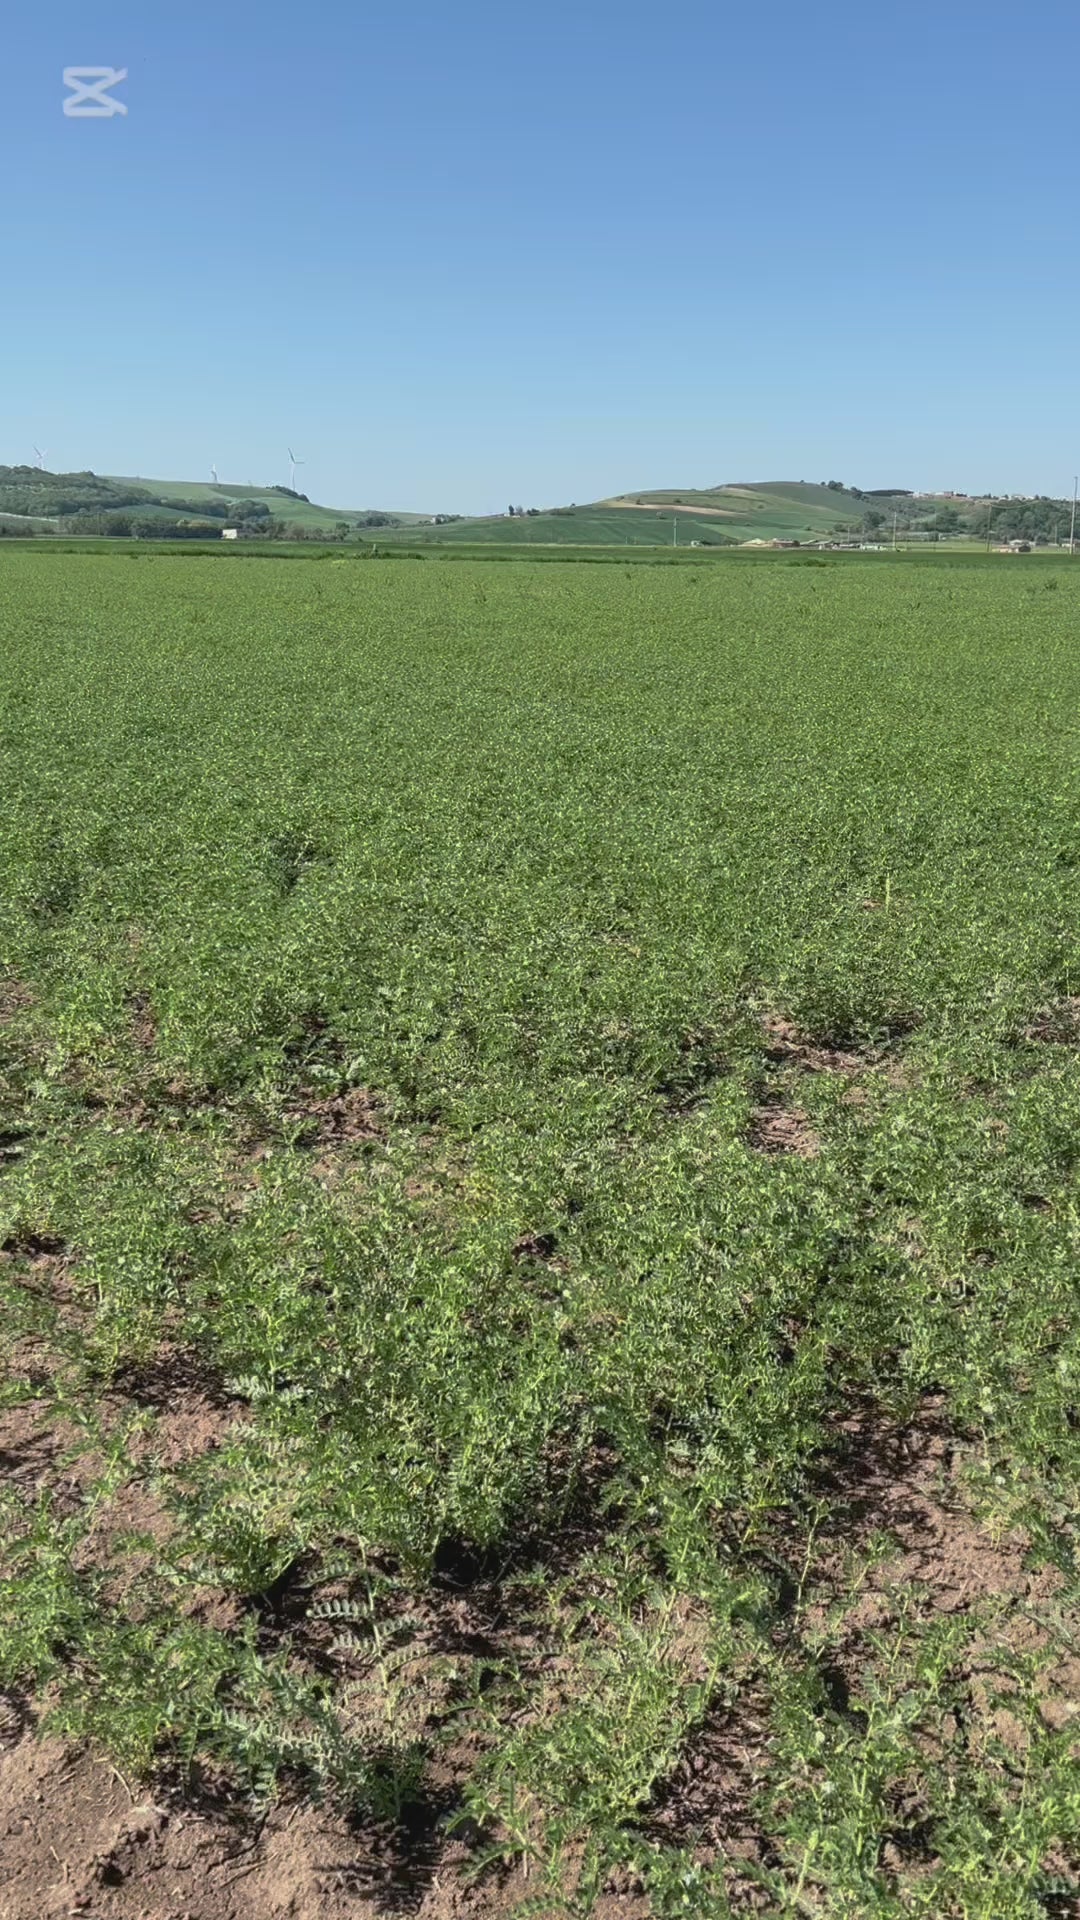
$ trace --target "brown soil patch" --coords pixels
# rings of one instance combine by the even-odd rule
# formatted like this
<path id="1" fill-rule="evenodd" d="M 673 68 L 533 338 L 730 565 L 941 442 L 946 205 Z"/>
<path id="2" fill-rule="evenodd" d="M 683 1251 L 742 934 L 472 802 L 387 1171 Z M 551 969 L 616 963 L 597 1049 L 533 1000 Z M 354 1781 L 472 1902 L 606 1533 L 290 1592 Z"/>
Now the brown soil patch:
<path id="1" fill-rule="evenodd" d="M 211 1404 L 196 1390 L 178 1395 L 171 1405 L 160 1410 L 148 1440 L 148 1448 L 156 1462 L 165 1469 L 175 1469 L 217 1449 L 242 1411 L 239 1401 L 234 1407 Z"/>
<path id="2" fill-rule="evenodd" d="M 402 1914 L 418 1920 L 507 1920 L 537 1884 L 517 1869 L 476 1877 L 470 1870 L 479 1833 L 446 1831 L 458 1796 L 439 1787 L 409 1808 L 398 1826 L 358 1821 L 306 1804 L 281 1802 L 261 1817 L 244 1817 L 130 1788 L 108 1764 L 65 1742 L 23 1731 L 9 1747 L 0 1742 L 0 1882 L 3 1920 L 65 1920 L 72 1915 L 94 1920 L 380 1920 Z M 601 1897 L 595 1920 L 647 1920 L 645 1903 L 628 1892 Z"/>
<path id="3" fill-rule="evenodd" d="M 34 997 L 29 987 L 17 979 L 9 978 L 0 981 L 0 1024 L 6 1023 L 34 1004 Z"/>
<path id="4" fill-rule="evenodd" d="M 855 1545 L 876 1531 L 886 1530 L 898 1541 L 898 1556 L 889 1563 L 890 1578 L 926 1582 L 936 1610 L 950 1612 L 963 1607 L 973 1596 L 1013 1594 L 1025 1588 L 1023 1562 L 1027 1541 L 1018 1533 L 994 1540 L 974 1519 L 957 1481 L 962 1449 L 944 1419 L 943 1402 L 931 1396 L 907 1425 L 891 1421 L 873 1408 L 844 1419 L 835 1425 L 836 1452 L 819 1475 L 833 1502 L 831 1527 Z"/>
<path id="5" fill-rule="evenodd" d="M 790 1153 L 802 1158 L 813 1158 L 820 1152 L 821 1142 L 802 1109 L 797 1106 L 786 1106 L 778 1099 L 758 1106 L 753 1112 L 748 1139 L 751 1146 L 757 1151 L 768 1154 Z"/>
<path id="6" fill-rule="evenodd" d="M 734 1912 L 750 1914 L 771 1910 L 771 1898 L 751 1876 L 751 1869 L 769 1865 L 771 1848 L 753 1812 L 753 1802 L 767 1780 L 769 1768 L 767 1703 L 749 1698 L 732 1710 L 712 1713 L 669 1778 L 655 1790 L 650 1808 L 639 1825 L 649 1842 L 664 1847 L 689 1847 L 697 1861 L 711 1864 L 721 1857 L 728 1863 L 727 1890 Z"/>
<path id="7" fill-rule="evenodd" d="M 100 1467 L 82 1431 L 70 1421 L 58 1419 L 53 1410 L 33 1400 L 7 1408 L 0 1414 L 0 1478 L 8 1489 L 16 1490 L 29 1501 L 48 1491 L 57 1521 L 67 1517 L 81 1506 L 86 1492 Z"/>
<path id="8" fill-rule="evenodd" d="M 868 1104 L 871 1075 L 897 1089 L 909 1085 L 909 1077 L 902 1063 L 874 1048 L 858 1049 L 810 1039 L 782 1015 L 772 1013 L 763 1018 L 765 1070 L 760 1084 L 761 1098 L 752 1115 L 748 1137 L 751 1147 L 766 1154 L 790 1153 L 808 1159 L 820 1153 L 822 1143 L 795 1095 L 798 1084 L 803 1075 L 834 1074 L 847 1081 L 842 1098 L 847 1105 L 859 1107 Z"/>
<path id="9" fill-rule="evenodd" d="M 777 1067 L 790 1065 L 807 1072 L 831 1072 L 854 1074 L 865 1071 L 873 1059 L 868 1053 L 846 1050 L 828 1043 L 818 1044 L 804 1037 L 793 1023 L 778 1014 L 769 1014 L 762 1023 L 766 1037 L 765 1058 Z"/>
<path id="10" fill-rule="evenodd" d="M 153 1051 L 157 1041 L 157 1027 L 151 1008 L 149 997 L 145 992 L 138 992 L 130 996 L 128 1003 L 132 1035 L 139 1050 L 147 1053 Z"/>
<path id="11" fill-rule="evenodd" d="M 383 1131 L 379 1104 L 369 1089 L 358 1087 L 328 1097 L 321 1097 L 314 1094 L 301 1095 L 300 1103 L 287 1110 L 285 1117 L 288 1124 L 299 1131 L 301 1143 L 307 1146 L 342 1146 L 378 1138 Z"/>
<path id="12" fill-rule="evenodd" d="M 90 1432 L 56 1410 L 46 1373 L 36 1383 L 27 1363 L 37 1348 L 26 1341 L 12 1369 L 45 1391 L 0 1411 L 0 1478 L 30 1504 L 46 1493 L 58 1522 L 85 1509 L 106 1468 L 105 1447 L 136 1414 L 145 1417 L 129 1426 L 126 1440 L 128 1476 L 92 1512 L 89 1528 L 75 1550 L 73 1564 L 78 1571 L 107 1570 L 113 1599 L 120 1600 L 133 1579 L 154 1566 L 159 1553 L 175 1535 L 175 1523 L 153 1481 L 158 1472 L 176 1472 L 219 1446 L 243 1409 L 241 1403 L 215 1390 L 184 1357 L 164 1347 L 156 1360 L 100 1396 L 95 1409 L 99 1425 Z M 223 1602 L 222 1597 L 199 1588 L 192 1605 Z M 137 1549 L 128 1536 L 145 1537 Z"/>
<path id="13" fill-rule="evenodd" d="M 0 1871 L 4 1920 L 61 1920 L 61 1916 L 86 1915 L 89 1920 L 340 1920 L 404 1912 L 429 1920 L 507 1913 L 513 1903 L 490 1885 L 470 1891 L 460 1882 L 465 1846 L 416 1838 L 414 1870 L 402 1876 L 411 1841 L 406 1831 L 395 1854 L 383 1835 L 351 1829 L 344 1819 L 309 1807 L 280 1805 L 261 1820 L 231 1821 L 216 1813 L 133 1794 L 110 1766 L 54 1739 L 40 1743 L 25 1734 L 14 1749 L 0 1753 Z"/>
<path id="14" fill-rule="evenodd" d="M 369 1089 L 358 1087 L 330 1096 L 300 1095 L 301 1104 L 296 1104 L 286 1111 L 283 1118 L 292 1135 L 293 1144 L 312 1153 L 310 1170 L 325 1188 L 335 1188 L 347 1177 L 356 1149 L 369 1150 L 385 1136 L 385 1123 L 381 1107 Z"/>
<path id="15" fill-rule="evenodd" d="M 23 1261 L 39 1272 L 53 1274 L 68 1255 L 67 1244 L 57 1236 L 28 1232 L 11 1237 L 0 1245 L 0 1258 Z"/>
<path id="16" fill-rule="evenodd" d="M 1057 1621 L 1062 1575 L 1052 1567 L 1033 1569 L 1027 1564 L 1030 1542 L 1021 1530 L 1004 1531 L 976 1517 L 961 1478 L 964 1450 L 946 1426 L 941 1402 L 929 1397 L 914 1420 L 903 1426 L 870 1411 L 837 1424 L 838 1452 L 819 1477 L 832 1503 L 819 1573 L 834 1590 L 843 1555 L 884 1531 L 895 1541 L 895 1551 L 870 1571 L 846 1619 L 836 1654 L 837 1669 L 854 1683 L 859 1667 L 868 1657 L 866 1636 L 887 1626 L 893 1616 L 895 1589 L 912 1583 L 923 1589 L 922 1615 L 966 1615 L 975 1607 L 987 1608 L 993 1638 L 976 1637 L 968 1656 L 972 1666 L 966 1678 L 976 1713 L 986 1711 L 995 1650 L 1017 1658 L 1044 1653 L 1056 1639 L 1055 1627 L 1064 1623 L 1069 1640 L 1075 1641 L 1080 1620 Z M 1049 1726 L 1062 1726 L 1080 1718 L 1080 1659 L 1055 1647 L 1041 1681 L 1041 1713 Z M 993 1730 L 1006 1739 L 1015 1734 L 996 1711 Z M 809 1608 L 808 1626 L 824 1620 L 824 1610 Z"/>
<path id="17" fill-rule="evenodd" d="M 622 510 L 648 512 L 660 517 L 680 512 L 686 515 L 730 519 L 739 517 L 737 510 L 733 508 L 724 508 L 692 502 L 652 501 L 642 501 L 614 498 L 600 504 Z"/>
<path id="18" fill-rule="evenodd" d="M 1065 996 L 1041 1011 L 1023 1032 L 1026 1039 L 1061 1044 L 1074 1044 L 1080 1041 L 1080 996 Z"/>
<path id="19" fill-rule="evenodd" d="M 163 1423 L 193 1417 L 205 1422 L 208 1431 L 217 1429 L 224 1416 L 234 1415 L 243 1404 L 226 1390 L 220 1377 L 210 1365 L 198 1355 L 166 1340 L 161 1342 L 152 1358 L 134 1364 L 120 1372 L 115 1379 L 113 1398 L 153 1409 Z"/>
<path id="20" fill-rule="evenodd" d="M 31 1233 L 18 1234 L 0 1244 L 0 1272 L 7 1286 L 43 1304 L 56 1325 L 75 1329 L 86 1319 L 87 1307 L 80 1301 L 74 1277 L 76 1260 L 73 1252 L 60 1237 Z M 44 1330 L 30 1332 L 16 1342 L 9 1331 L 7 1348 L 2 1357 L 2 1372 L 8 1382 L 23 1377 L 32 1386 L 42 1386 L 57 1373 L 60 1361 Z"/>

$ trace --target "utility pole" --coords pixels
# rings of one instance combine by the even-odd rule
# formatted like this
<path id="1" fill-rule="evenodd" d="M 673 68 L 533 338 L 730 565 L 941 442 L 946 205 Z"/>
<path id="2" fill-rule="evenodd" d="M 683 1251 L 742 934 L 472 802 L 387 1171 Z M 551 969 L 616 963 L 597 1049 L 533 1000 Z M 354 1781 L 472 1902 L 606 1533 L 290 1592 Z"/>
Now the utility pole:
<path id="1" fill-rule="evenodd" d="M 991 549 L 991 536 L 992 520 L 994 501 L 992 495 L 989 500 L 988 511 L 986 550 L 989 553 Z"/>
<path id="2" fill-rule="evenodd" d="M 1077 503 L 1077 492 L 1078 478 L 1074 475 L 1074 492 L 1073 496 L 1070 529 L 1070 542 L 1069 547 L 1071 557 L 1075 552 L 1075 530 Z"/>
<path id="3" fill-rule="evenodd" d="M 677 515 L 673 515 L 673 546 L 677 548 Z"/>
<path id="4" fill-rule="evenodd" d="M 893 551 L 897 550 L 897 537 L 898 511 L 894 510 L 893 541 L 892 540 Z"/>

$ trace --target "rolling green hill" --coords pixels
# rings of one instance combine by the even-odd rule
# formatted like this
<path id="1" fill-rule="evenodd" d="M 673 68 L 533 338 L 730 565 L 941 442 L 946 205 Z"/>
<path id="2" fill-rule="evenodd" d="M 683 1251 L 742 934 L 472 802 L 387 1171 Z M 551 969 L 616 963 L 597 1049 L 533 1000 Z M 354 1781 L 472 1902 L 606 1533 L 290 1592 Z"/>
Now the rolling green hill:
<path id="1" fill-rule="evenodd" d="M 370 541 L 379 545 L 525 549 L 712 548 L 859 539 L 882 543 L 896 527 L 900 542 L 1009 540 L 1056 546 L 1069 533 L 1070 502 L 1045 497 L 928 495 L 789 481 L 743 482 L 698 489 L 642 489 L 590 503 L 486 516 L 455 516 L 324 506 L 282 487 L 96 475 L 89 471 L 67 474 L 0 465 L 0 533 L 9 535 L 62 534 L 148 538 L 215 539 L 230 522 L 261 538 Z"/>
<path id="2" fill-rule="evenodd" d="M 754 540 L 795 539 L 806 543 L 860 526 L 866 503 L 852 492 L 798 482 L 771 482 L 700 489 L 644 489 L 586 505 L 556 508 L 534 514 L 464 519 L 446 527 L 418 526 L 408 530 L 408 540 L 452 544 L 565 545 L 584 546 L 665 546 L 678 545 L 728 546 Z M 386 537 L 402 540 L 403 530 Z"/>
<path id="3" fill-rule="evenodd" d="M 356 523 L 372 512 L 384 513 L 404 526 L 412 526 L 431 517 L 382 509 L 355 508 L 345 509 L 322 506 L 277 487 L 264 487 L 223 482 L 167 481 L 126 477 L 108 476 L 111 483 L 122 488 L 137 487 L 145 489 L 166 506 L 173 502 L 194 503 L 206 510 L 242 502 L 265 503 L 272 518 L 312 528 L 324 526 L 331 530 L 342 521 Z"/>
<path id="4" fill-rule="evenodd" d="M 766 546 L 777 541 L 806 545 L 837 539 L 886 543 L 895 527 L 901 544 L 937 541 L 981 544 L 990 533 L 995 542 L 1025 540 L 1038 545 L 1054 545 L 1069 534 L 1070 502 L 1047 497 L 916 494 L 905 490 L 877 489 L 869 493 L 837 482 L 769 481 L 732 483 L 701 489 L 641 489 L 585 505 L 550 509 L 534 514 L 463 519 L 449 526 L 422 525 L 395 530 L 388 539 L 444 545 L 539 547 L 673 546 Z"/>
<path id="5" fill-rule="evenodd" d="M 282 487 L 78 473 L 65 476 L 27 467 L 0 467 L 0 519 L 11 531 L 126 532 L 120 518 L 126 515 L 143 535 L 198 520 L 210 534 L 235 518 L 248 518 L 251 530 L 269 533 L 289 525 L 311 536 L 335 537 L 344 522 L 352 533 L 381 541 L 524 546 L 727 546 L 755 538 L 818 538 L 858 522 L 861 506 L 855 497 L 797 483 L 678 491 L 643 491 L 585 505 L 560 506 L 525 515 L 466 517 L 433 525 L 432 516 L 409 512 L 322 506 Z"/>
<path id="6" fill-rule="evenodd" d="M 91 471 L 57 473 L 29 466 L 0 466 L 0 526 L 11 532 L 47 532 L 148 535 L 159 529 L 164 534 L 199 528 L 211 534 L 235 520 L 267 533 L 291 527 L 316 536 L 322 531 L 333 537 L 341 526 L 364 531 L 372 520 L 381 532 L 386 521 L 405 528 L 428 516 L 363 509 L 342 509 L 320 506 L 285 488 L 95 474 Z"/>
<path id="7" fill-rule="evenodd" d="M 658 509 L 696 515 L 739 543 L 753 539 L 821 539 L 861 523 L 864 503 L 850 491 L 800 482 L 732 483 L 703 490 L 647 490 L 623 495 L 608 503 L 624 513 L 638 513 Z"/>
<path id="8" fill-rule="evenodd" d="M 650 513 L 627 512 L 607 502 L 591 505 L 557 508 L 527 516 L 467 518 L 445 526 L 424 525 L 378 536 L 380 544 L 385 538 L 443 544 L 554 545 L 579 546 L 672 545 L 674 540 L 672 511 L 657 509 Z M 731 544 L 731 537 L 715 520 L 678 511 L 678 542 L 685 545 L 693 541 L 718 545 Z"/>

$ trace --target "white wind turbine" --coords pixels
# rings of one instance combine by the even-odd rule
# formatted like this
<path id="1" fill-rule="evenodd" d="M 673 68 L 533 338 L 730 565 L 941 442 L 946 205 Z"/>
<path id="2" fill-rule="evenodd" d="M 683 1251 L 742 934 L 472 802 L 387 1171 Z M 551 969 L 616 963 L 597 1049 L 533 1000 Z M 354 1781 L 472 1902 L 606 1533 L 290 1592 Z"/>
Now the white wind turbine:
<path id="1" fill-rule="evenodd" d="M 212 463 L 210 469 L 212 481 L 215 486 L 218 484 L 218 471 L 215 464 Z"/>
<path id="2" fill-rule="evenodd" d="M 35 445 L 34 450 L 37 457 L 36 461 L 36 465 L 39 470 L 44 470 L 45 457 L 47 450 L 40 449 Z"/>
<path id="3" fill-rule="evenodd" d="M 306 463 L 305 461 L 297 458 L 290 447 L 288 450 L 290 465 L 290 486 L 291 490 L 295 491 L 295 481 L 296 469 Z"/>

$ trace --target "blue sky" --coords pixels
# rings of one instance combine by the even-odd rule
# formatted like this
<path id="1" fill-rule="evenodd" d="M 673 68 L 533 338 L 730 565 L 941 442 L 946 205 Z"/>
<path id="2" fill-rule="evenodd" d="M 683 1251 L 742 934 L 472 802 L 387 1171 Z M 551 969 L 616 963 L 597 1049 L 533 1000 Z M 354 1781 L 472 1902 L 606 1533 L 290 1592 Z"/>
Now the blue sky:
<path id="1" fill-rule="evenodd" d="M 13 7 L 6 16 L 5 188 L 0 205 L 0 461 L 32 460 L 35 442 L 51 467 L 188 478 L 287 481 L 287 444 L 306 460 L 297 484 L 327 504 L 476 511 L 584 500 L 638 487 L 771 478 L 1066 493 L 1080 456 L 1076 366 L 1080 295 L 1075 142 L 1080 13 L 1062 0 L 1047 0 L 1031 15 L 995 0 L 913 0 L 901 10 L 830 0 L 819 6 L 730 7 L 719 0 L 547 0 L 547 4 L 263 0 L 255 7 L 136 0 L 53 0 L 41 19 Z M 126 117 L 65 118 L 64 66 L 127 66 Z"/>

